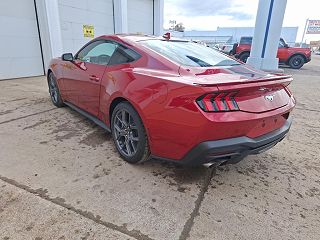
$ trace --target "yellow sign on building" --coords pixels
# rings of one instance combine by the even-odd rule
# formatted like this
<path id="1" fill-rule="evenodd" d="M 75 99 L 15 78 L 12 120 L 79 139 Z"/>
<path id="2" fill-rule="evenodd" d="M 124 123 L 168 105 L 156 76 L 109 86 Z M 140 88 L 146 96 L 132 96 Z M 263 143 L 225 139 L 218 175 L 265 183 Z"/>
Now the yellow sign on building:
<path id="1" fill-rule="evenodd" d="M 84 37 L 94 38 L 94 26 L 92 25 L 83 25 L 83 31 Z"/>

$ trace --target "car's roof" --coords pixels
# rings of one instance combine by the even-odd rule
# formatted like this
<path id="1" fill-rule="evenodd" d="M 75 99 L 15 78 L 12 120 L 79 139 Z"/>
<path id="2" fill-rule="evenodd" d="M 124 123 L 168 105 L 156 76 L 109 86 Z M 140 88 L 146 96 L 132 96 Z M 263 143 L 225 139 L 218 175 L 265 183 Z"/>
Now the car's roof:
<path id="1" fill-rule="evenodd" d="M 129 41 L 136 42 L 144 41 L 149 40 L 165 40 L 163 37 L 150 35 L 136 34 L 116 34 L 112 35 L 105 35 L 98 37 L 101 38 L 111 38 L 115 40 L 121 40 L 125 42 Z M 178 41 L 189 41 L 185 39 L 173 38 L 173 37 L 169 39 L 171 40 Z"/>
<path id="2" fill-rule="evenodd" d="M 120 39 L 124 40 L 128 40 L 136 42 L 141 41 L 155 39 L 159 39 L 159 37 L 154 36 L 150 35 L 136 34 L 116 34 Z"/>
<path id="3" fill-rule="evenodd" d="M 125 41 L 127 40 L 135 42 L 146 40 L 152 39 L 156 39 L 159 37 L 149 35 L 135 34 L 114 34 L 110 35 L 103 35 L 97 38 L 109 38 L 121 40 Z"/>

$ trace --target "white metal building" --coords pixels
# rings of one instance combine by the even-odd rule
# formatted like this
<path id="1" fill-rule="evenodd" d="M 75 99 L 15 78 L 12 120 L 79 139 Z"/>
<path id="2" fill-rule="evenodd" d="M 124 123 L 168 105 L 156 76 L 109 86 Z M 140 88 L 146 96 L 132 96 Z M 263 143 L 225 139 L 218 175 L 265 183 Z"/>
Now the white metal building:
<path id="1" fill-rule="evenodd" d="M 91 39 L 91 37 L 84 37 L 83 29 L 84 25 L 88 25 L 94 28 L 94 37 L 107 34 L 122 33 L 139 33 L 161 35 L 163 22 L 163 0 L 0 0 L 0 25 L 1 29 L 0 34 L 0 79 L 7 79 L 43 75 L 50 59 L 59 56 L 64 52 L 71 52 L 75 53 L 79 48 Z"/>
<path id="2" fill-rule="evenodd" d="M 182 33 L 178 32 L 174 32 L 173 35 L 184 38 L 192 40 L 201 40 L 210 43 L 227 43 L 225 42 L 232 43 L 239 42 L 242 36 L 254 36 L 254 27 L 218 27 L 216 31 L 186 31 Z M 287 43 L 293 46 L 296 42 L 298 27 L 283 27 L 281 33 L 281 37 L 285 39 Z"/>

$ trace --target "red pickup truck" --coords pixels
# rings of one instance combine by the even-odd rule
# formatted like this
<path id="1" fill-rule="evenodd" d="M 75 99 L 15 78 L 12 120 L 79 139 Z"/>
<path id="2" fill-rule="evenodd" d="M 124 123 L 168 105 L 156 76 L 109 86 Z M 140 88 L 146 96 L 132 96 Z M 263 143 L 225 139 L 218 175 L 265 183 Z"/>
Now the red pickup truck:
<path id="1" fill-rule="evenodd" d="M 281 38 L 279 42 L 278 52 L 277 54 L 277 58 L 279 58 L 279 63 L 282 64 L 288 65 L 292 68 L 295 69 L 299 69 L 306 63 L 310 61 L 311 61 L 311 51 L 309 48 L 289 47 L 289 46 L 285 41 L 285 40 Z M 252 37 L 241 37 L 239 45 L 238 43 L 234 44 L 233 51 L 232 49 L 232 54 L 237 58 L 243 62 L 246 62 L 248 57 L 249 57 L 252 43 Z"/>

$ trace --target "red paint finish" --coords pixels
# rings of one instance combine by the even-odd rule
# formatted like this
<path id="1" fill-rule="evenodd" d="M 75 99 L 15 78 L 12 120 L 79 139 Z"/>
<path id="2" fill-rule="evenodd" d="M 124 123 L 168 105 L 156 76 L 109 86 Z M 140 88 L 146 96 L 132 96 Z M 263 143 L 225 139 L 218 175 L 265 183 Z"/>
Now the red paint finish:
<path id="1" fill-rule="evenodd" d="M 286 48 L 279 48 L 277 54 L 277 58 L 279 58 L 279 61 L 282 62 L 287 63 L 291 56 L 292 56 L 296 54 L 300 54 L 304 56 L 307 60 L 308 63 L 311 59 L 311 50 L 308 48 L 290 47 Z"/>
<path id="2" fill-rule="evenodd" d="M 263 135 L 282 127 L 286 119 L 285 114 L 290 112 L 295 104 L 294 98 L 287 89 L 287 85 L 293 80 L 290 76 L 271 75 L 264 72 L 252 69 L 244 65 L 206 68 L 182 66 L 142 45 L 139 41 L 153 37 L 121 35 L 111 35 L 97 38 L 115 41 L 139 53 L 141 57 L 134 62 L 109 66 L 104 66 L 80 61 L 68 62 L 53 58 L 49 70 L 55 74 L 64 101 L 69 101 L 102 120 L 106 125 L 110 126 L 110 107 L 112 102 L 120 98 L 125 99 L 130 102 L 139 114 L 147 131 L 151 152 L 155 156 L 172 159 L 179 160 L 189 151 L 198 144 L 205 141 L 216 140 L 245 136 L 253 138 Z M 223 92 L 237 93 L 234 97 L 239 107 L 237 111 L 205 112 L 196 102 L 198 98 L 207 94 Z M 266 100 L 269 96 L 273 96 L 273 101 Z"/>
<path id="3" fill-rule="evenodd" d="M 99 101 L 101 80 L 106 69 L 106 66 L 89 63 L 80 62 L 78 59 L 73 62 L 64 62 L 63 75 L 64 77 L 62 81 L 65 88 L 66 98 L 71 102 L 90 113 L 94 115 L 97 115 L 99 111 Z"/>

